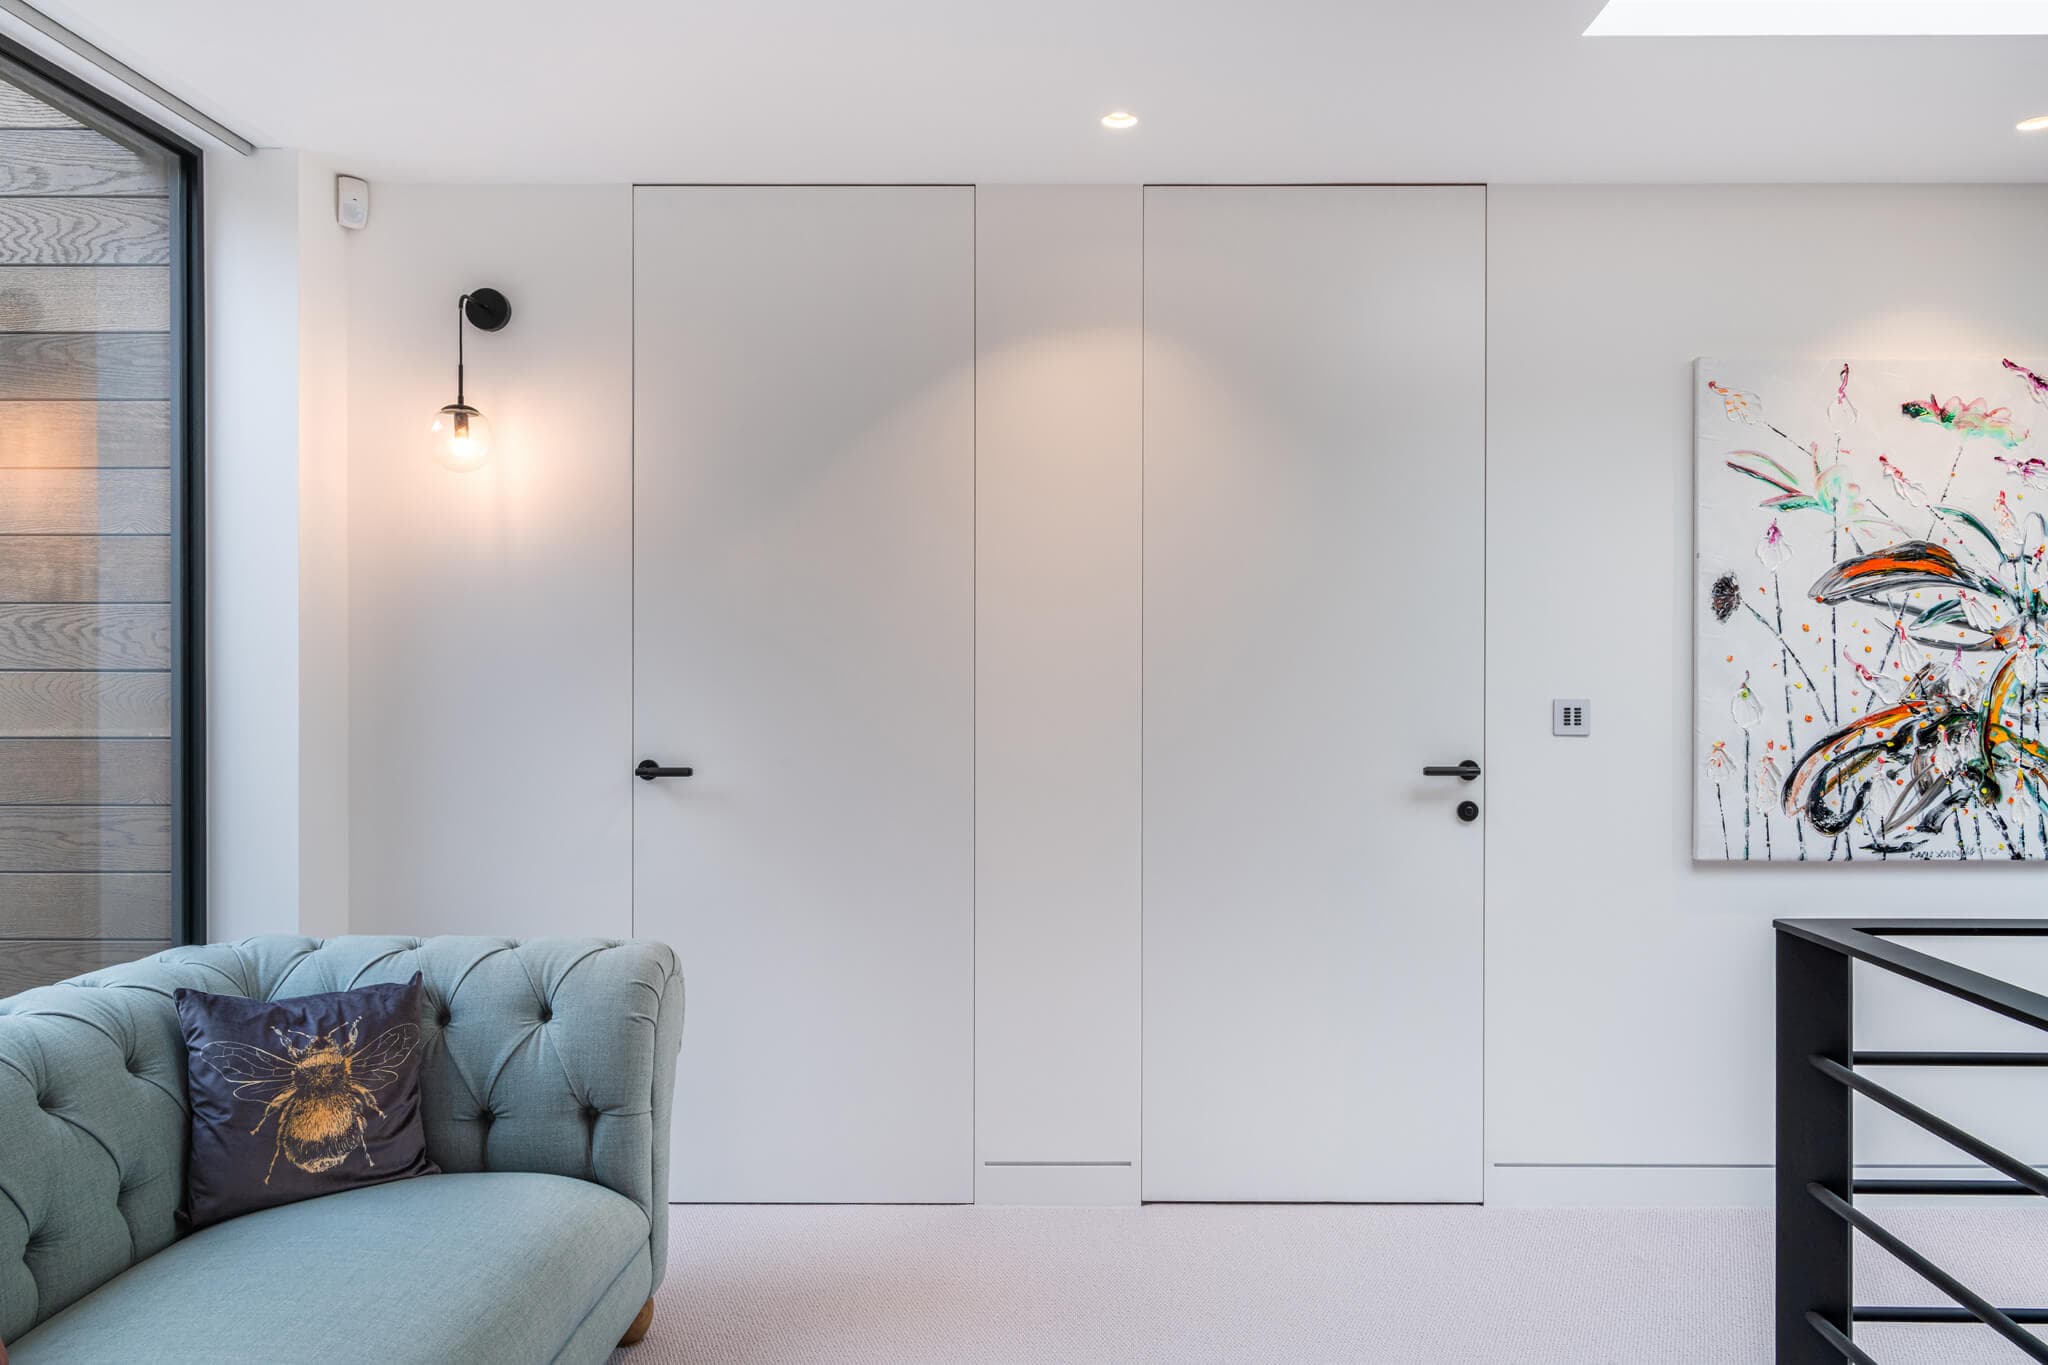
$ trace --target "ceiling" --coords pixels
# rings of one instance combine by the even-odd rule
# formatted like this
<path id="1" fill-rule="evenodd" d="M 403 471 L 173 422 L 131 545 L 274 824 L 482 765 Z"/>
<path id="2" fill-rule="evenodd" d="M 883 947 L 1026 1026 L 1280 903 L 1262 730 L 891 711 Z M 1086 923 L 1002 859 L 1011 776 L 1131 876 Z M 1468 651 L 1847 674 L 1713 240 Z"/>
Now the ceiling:
<path id="1" fill-rule="evenodd" d="M 37 0 L 52 15 L 257 142 L 315 150 L 374 180 L 623 181 L 2048 181 L 2048 133 L 2015 133 L 2018 118 L 2048 112 L 2048 38 L 1583 38 L 1598 0 L 619 0 Z M 1096 121 L 1114 107 L 1137 112 L 1139 128 L 1112 134 Z"/>
<path id="2" fill-rule="evenodd" d="M 2048 0 L 1609 0 L 1588 33 L 1671 36 L 1690 35 L 1811 35 L 2048 34 Z"/>

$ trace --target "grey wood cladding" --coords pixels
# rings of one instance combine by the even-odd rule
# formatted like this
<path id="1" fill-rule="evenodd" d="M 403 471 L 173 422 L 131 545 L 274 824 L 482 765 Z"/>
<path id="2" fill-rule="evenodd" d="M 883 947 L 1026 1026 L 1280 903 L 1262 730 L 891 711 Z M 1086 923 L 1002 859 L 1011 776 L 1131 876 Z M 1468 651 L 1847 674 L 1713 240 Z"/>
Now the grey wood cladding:
<path id="1" fill-rule="evenodd" d="M 167 470 L 0 469 L 0 535 L 167 535 L 171 529 L 170 474 Z"/>
<path id="2" fill-rule="evenodd" d="M 0 139 L 0 196 L 165 195 L 168 189 L 168 167 L 163 156 L 126 147 L 89 128 L 12 130 Z"/>
<path id="3" fill-rule="evenodd" d="M 105 404 L 89 400 L 13 401 L 0 416 L 0 468 L 43 467 L 168 467 L 170 463 L 170 415 L 168 402 L 138 401 Z M 159 273 L 154 271 L 132 271 L 135 275 Z"/>
<path id="4" fill-rule="evenodd" d="M 0 805 L 168 805 L 171 791 L 171 744 L 163 739 L 0 739 Z"/>
<path id="5" fill-rule="evenodd" d="M 76 604 L 0 605 L 0 670 L 159 670 L 171 667 L 171 626 L 169 605 Z"/>
<path id="6" fill-rule="evenodd" d="M 135 941 L 131 940 L 92 939 L 71 941 L 34 940 L 9 942 L 0 947 L 0 996 L 6 996 L 98 969 L 143 957 L 172 946 L 168 940 Z"/>
<path id="7" fill-rule="evenodd" d="M 93 399 L 104 401 L 131 399 L 167 400 L 170 388 L 170 341 L 167 333 L 0 333 L 0 399 Z"/>
<path id="8" fill-rule="evenodd" d="M 38 807 L 0 807 L 0 872 L 168 872 L 170 859 L 170 816 L 168 808 L 104 806 Z"/>
<path id="9" fill-rule="evenodd" d="M 124 873 L 0 873 L 0 904 L 8 908 L 0 922 L 0 939 L 169 939 L 172 929 L 170 878 L 164 874 Z"/>
<path id="10" fill-rule="evenodd" d="M 0 130 L 14 130 L 80 126 L 69 115 L 4 81 L 0 81 Z"/>
<path id="11" fill-rule="evenodd" d="M 0 603 L 168 602 L 171 596 L 169 539 L 162 536 L 99 537 L 88 535 L 0 536 Z"/>
<path id="12" fill-rule="evenodd" d="M 169 327 L 169 271 L 116 266 L 0 265 L 0 332 L 166 331 Z"/>
<path id="13" fill-rule="evenodd" d="M 165 737 L 170 735 L 170 674 L 162 673 L 23 671 L 0 673 L 0 738 L 79 737 Z"/>
<path id="14" fill-rule="evenodd" d="M 169 211 L 168 200 L 110 197 L 89 198 L 0 198 L 0 259 L 10 264 L 72 264 L 167 265 L 170 260 Z"/>
<path id="15" fill-rule="evenodd" d="M 171 158 L 84 126 L 69 114 L 0 79 L 0 996 L 159 950 L 173 938 L 172 562 L 173 426 Z"/>

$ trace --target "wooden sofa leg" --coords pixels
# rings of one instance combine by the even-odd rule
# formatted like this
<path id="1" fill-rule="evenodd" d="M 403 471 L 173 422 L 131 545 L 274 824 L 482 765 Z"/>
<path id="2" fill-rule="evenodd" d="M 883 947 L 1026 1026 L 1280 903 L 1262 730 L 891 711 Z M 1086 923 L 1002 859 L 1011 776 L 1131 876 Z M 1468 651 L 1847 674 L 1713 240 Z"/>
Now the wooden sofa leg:
<path id="1" fill-rule="evenodd" d="M 650 1329 L 654 1308 L 654 1301 L 649 1298 L 618 1343 L 620 1347 L 631 1346 L 641 1341 Z"/>

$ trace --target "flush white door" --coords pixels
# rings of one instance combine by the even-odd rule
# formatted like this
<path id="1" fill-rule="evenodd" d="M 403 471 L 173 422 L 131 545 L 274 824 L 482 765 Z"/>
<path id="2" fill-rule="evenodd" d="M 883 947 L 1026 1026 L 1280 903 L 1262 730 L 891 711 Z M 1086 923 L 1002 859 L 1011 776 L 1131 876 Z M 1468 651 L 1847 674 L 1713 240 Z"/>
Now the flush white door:
<path id="1" fill-rule="evenodd" d="M 1424 767 L 1482 759 L 1485 191 L 1466 187 L 1168 187 L 1145 193 L 1144 574 L 1143 1195 L 1150 1200 L 1471 1201 L 1481 1197 L 1482 810 L 1474 823 L 1459 819 L 1459 802 L 1485 803 L 1484 782 L 1422 775 Z"/>
<path id="2" fill-rule="evenodd" d="M 686 968 L 688 1019 L 678 1072 L 671 1192 L 678 1201 L 943 1202 L 972 1200 L 973 474 L 973 191 L 965 187 L 645 187 L 635 192 L 635 757 L 695 772 L 635 784 L 635 933 L 674 943 Z"/>

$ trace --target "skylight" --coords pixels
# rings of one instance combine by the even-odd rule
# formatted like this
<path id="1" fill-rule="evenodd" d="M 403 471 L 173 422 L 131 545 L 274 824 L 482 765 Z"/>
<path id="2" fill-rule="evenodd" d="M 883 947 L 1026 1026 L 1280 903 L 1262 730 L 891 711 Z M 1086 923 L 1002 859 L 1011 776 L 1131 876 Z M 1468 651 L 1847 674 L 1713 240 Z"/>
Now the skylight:
<path id="1" fill-rule="evenodd" d="M 2048 0 L 1610 0 L 1584 33 L 1592 37 L 1627 36 L 1981 36 L 2048 35 Z"/>

